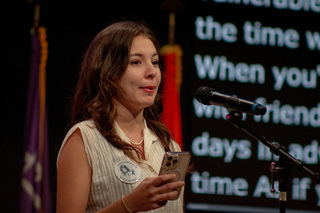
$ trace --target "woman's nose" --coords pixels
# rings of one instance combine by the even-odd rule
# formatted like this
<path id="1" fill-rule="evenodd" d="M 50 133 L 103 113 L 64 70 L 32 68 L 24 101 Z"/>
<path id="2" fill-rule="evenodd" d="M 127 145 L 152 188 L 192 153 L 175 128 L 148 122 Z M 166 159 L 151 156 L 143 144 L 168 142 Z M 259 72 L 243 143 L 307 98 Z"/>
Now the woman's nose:
<path id="1" fill-rule="evenodd" d="M 146 69 L 146 77 L 149 78 L 154 78 L 157 74 L 158 67 L 155 67 L 155 65 L 151 63 L 150 65 L 149 63 Z"/>

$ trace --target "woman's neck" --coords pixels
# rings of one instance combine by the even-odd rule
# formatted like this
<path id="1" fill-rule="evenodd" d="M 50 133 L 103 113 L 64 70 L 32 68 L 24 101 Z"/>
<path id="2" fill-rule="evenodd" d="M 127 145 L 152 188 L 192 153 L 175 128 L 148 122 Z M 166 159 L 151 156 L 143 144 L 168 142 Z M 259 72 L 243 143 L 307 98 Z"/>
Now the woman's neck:
<path id="1" fill-rule="evenodd" d="M 139 112 L 133 112 L 121 107 L 119 108 L 118 106 L 117 111 L 117 116 L 116 121 L 118 125 L 127 137 L 132 141 L 137 142 L 141 140 L 144 127 L 143 110 Z"/>

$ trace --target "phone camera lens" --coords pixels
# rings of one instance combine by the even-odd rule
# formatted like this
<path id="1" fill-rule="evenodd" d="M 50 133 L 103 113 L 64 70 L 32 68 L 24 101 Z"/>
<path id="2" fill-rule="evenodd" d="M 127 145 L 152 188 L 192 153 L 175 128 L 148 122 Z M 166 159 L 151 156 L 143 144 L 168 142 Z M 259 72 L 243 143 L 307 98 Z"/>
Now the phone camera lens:
<path id="1" fill-rule="evenodd" d="M 168 156 L 168 161 L 170 161 L 174 158 L 171 156 L 169 158 Z"/>
<path id="2" fill-rule="evenodd" d="M 168 162 L 166 164 L 167 167 L 171 166 L 171 164 L 172 163 Z"/>
<path id="3" fill-rule="evenodd" d="M 175 164 L 179 161 L 175 159 L 176 160 L 173 160 L 174 165 Z"/>

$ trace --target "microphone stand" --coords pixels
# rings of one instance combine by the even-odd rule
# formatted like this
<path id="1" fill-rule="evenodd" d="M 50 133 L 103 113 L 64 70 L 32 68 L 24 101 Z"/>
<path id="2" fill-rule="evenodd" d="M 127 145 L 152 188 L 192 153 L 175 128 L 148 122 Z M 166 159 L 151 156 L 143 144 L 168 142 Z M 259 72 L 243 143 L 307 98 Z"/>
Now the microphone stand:
<path id="1" fill-rule="evenodd" d="M 303 164 L 301 160 L 295 158 L 289 154 L 286 150 L 286 148 L 280 145 L 274 144 L 269 141 L 263 136 L 250 128 L 242 121 L 242 113 L 237 111 L 232 111 L 228 109 L 229 113 L 226 117 L 229 122 L 239 129 L 243 131 L 255 139 L 261 142 L 270 149 L 271 152 L 279 157 L 279 161 L 277 164 L 273 162 L 271 163 L 271 167 L 270 169 L 272 174 L 271 178 L 272 186 L 271 192 L 275 192 L 273 188 L 273 176 L 274 172 L 278 172 L 279 186 L 279 213 L 285 213 L 286 208 L 287 194 L 287 182 L 292 166 L 302 173 L 312 178 L 315 183 L 320 183 L 320 175 L 318 172 L 314 172 L 309 169 Z"/>

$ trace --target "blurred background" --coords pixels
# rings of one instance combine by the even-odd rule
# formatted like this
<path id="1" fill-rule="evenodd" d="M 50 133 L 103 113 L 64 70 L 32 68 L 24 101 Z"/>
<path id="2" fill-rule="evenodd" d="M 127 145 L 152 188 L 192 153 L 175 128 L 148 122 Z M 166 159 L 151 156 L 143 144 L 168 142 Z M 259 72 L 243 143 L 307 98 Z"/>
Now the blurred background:
<path id="1" fill-rule="evenodd" d="M 319 98 L 320 54 L 320 6 L 314 1 L 283 1 L 281 5 L 278 1 L 257 1 L 171 0 L 65 1 L 39 1 L 7 0 L 1 8 L 2 22 L 3 75 L 1 84 L 3 112 L 0 163 L 3 200 L 2 212 L 27 212 L 20 203 L 21 183 L 25 152 L 24 136 L 26 128 L 29 77 L 31 62 L 31 30 L 34 24 L 35 10 L 36 5 L 40 5 L 40 14 L 39 25 L 46 28 L 48 47 L 48 58 L 46 66 L 46 103 L 48 126 L 48 158 L 49 182 L 51 189 L 52 212 L 55 211 L 56 175 L 56 158 L 63 139 L 70 126 L 70 105 L 77 80 L 83 54 L 96 33 L 115 21 L 126 19 L 145 20 L 155 32 L 162 46 L 175 43 L 182 51 L 181 59 L 182 72 L 180 90 L 178 94 L 182 133 L 183 148 L 192 152 L 196 172 L 186 177 L 186 212 L 278 212 L 278 194 L 270 195 L 269 168 L 270 162 L 277 159 L 262 144 L 231 125 L 225 120 L 226 111 L 219 107 L 201 105 L 194 98 L 195 91 L 202 86 L 209 86 L 221 92 L 254 101 L 257 99 L 267 105 L 268 113 L 262 118 L 250 115 L 244 115 L 247 123 L 272 142 L 277 142 L 288 148 L 291 154 L 300 159 L 313 171 L 319 172 L 320 150 L 319 142 L 320 112 Z M 320 185 L 309 176 L 292 169 L 288 183 L 288 212 L 320 212 Z M 169 15 L 175 13 L 174 41 L 169 39 Z M 301 108 L 306 109 L 306 114 L 299 114 Z M 276 88 L 276 82 L 281 83 L 281 88 Z M 260 72 L 255 72 L 256 67 L 261 67 Z M 296 48 L 288 45 L 298 43 Z M 299 35 L 298 41 L 293 35 Z"/>

